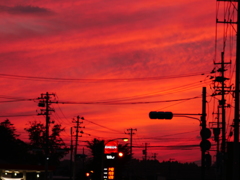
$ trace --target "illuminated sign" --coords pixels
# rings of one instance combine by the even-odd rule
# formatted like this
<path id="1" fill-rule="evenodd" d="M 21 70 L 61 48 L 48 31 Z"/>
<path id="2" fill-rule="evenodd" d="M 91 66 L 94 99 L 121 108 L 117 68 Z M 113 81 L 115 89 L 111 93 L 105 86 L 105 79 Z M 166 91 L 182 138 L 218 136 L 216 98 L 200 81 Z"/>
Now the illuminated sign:
<path id="1" fill-rule="evenodd" d="M 114 167 L 109 167 L 108 170 L 108 179 L 110 180 L 114 179 Z"/>
<path id="2" fill-rule="evenodd" d="M 114 178 L 115 174 L 115 168 L 113 167 L 107 167 L 109 168 L 104 168 L 103 177 L 104 180 L 114 180 L 115 176 Z"/>
<path id="3" fill-rule="evenodd" d="M 118 145 L 117 141 L 111 141 L 107 143 L 104 148 L 104 153 L 106 154 L 117 153 L 118 151 Z"/>
<path id="4" fill-rule="evenodd" d="M 106 159 L 115 159 L 115 156 L 113 155 L 106 155 Z"/>

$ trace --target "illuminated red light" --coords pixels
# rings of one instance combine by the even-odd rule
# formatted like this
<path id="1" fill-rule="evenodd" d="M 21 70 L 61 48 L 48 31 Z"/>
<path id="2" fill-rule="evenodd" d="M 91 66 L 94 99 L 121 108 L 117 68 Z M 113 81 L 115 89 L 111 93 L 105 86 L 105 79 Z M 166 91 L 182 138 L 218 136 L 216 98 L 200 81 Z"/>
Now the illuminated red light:
<path id="1" fill-rule="evenodd" d="M 121 152 L 119 152 L 118 155 L 119 157 L 123 157 L 124 154 Z"/>

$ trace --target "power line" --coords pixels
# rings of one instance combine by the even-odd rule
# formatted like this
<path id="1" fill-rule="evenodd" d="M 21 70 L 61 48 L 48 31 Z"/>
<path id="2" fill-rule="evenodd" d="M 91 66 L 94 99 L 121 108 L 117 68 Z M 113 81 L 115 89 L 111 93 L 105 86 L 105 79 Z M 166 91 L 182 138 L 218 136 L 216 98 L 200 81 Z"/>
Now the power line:
<path id="1" fill-rule="evenodd" d="M 103 104 L 108 105 L 117 105 L 132 104 L 144 104 L 157 103 L 170 102 L 179 101 L 183 101 L 195 99 L 200 98 L 200 96 L 196 96 L 196 97 L 181 99 L 165 100 L 153 101 L 137 102 L 121 102 L 101 101 L 89 102 L 91 101 L 87 102 L 77 102 L 69 101 L 63 102 L 59 102 L 57 103 L 64 104 L 98 104 L 105 105 Z"/>
<path id="2" fill-rule="evenodd" d="M 15 102 L 30 101 L 35 101 L 37 99 L 17 99 L 19 100 L 14 100 L 4 101 L 0 101 L 0 103 L 4 103 Z"/>
<path id="3" fill-rule="evenodd" d="M 200 72 L 189 74 L 175 75 L 169 76 L 153 77 L 135 78 L 125 78 L 107 79 L 88 79 L 70 78 L 55 78 L 49 77 L 31 76 L 16 75 L 8 74 L 0 74 L 0 77 L 3 78 L 17 79 L 24 80 L 32 80 L 37 81 L 35 80 L 42 81 L 57 81 L 66 82 L 70 81 L 85 82 L 115 82 L 130 81 L 128 82 L 137 81 L 146 81 L 153 80 L 166 79 L 170 79 L 187 77 L 203 75 L 206 73 L 210 73 L 206 71 L 207 72 L 201 73 Z"/>
<path id="4" fill-rule="evenodd" d="M 87 121 L 94 124 L 109 130 L 123 134 L 125 134 L 123 132 L 113 129 L 107 127 L 99 124 L 85 119 L 85 121 Z"/>
<path id="5" fill-rule="evenodd" d="M 24 114 L 26 115 L 22 114 L 24 115 L 1 115 L 0 117 L 15 117 L 28 116 L 36 116 L 36 114 Z"/>

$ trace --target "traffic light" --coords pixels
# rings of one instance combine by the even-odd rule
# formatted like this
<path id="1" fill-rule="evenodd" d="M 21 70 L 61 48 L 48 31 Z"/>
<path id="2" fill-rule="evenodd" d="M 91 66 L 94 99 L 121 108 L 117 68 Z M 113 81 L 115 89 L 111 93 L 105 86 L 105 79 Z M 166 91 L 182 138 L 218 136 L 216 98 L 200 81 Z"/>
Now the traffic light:
<path id="1" fill-rule="evenodd" d="M 86 177 L 89 177 L 90 175 L 90 173 L 88 171 L 86 174 Z"/>
<path id="2" fill-rule="evenodd" d="M 173 118 L 173 113 L 171 112 L 167 112 L 155 111 L 151 111 L 149 114 L 150 119 L 168 119 L 169 120 Z"/>
<path id="3" fill-rule="evenodd" d="M 206 151 L 210 149 L 211 148 L 211 144 L 209 140 L 207 139 L 211 137 L 211 130 L 208 128 L 203 128 L 200 132 L 201 138 L 202 136 L 202 141 L 200 143 L 201 150 L 205 152 Z"/>

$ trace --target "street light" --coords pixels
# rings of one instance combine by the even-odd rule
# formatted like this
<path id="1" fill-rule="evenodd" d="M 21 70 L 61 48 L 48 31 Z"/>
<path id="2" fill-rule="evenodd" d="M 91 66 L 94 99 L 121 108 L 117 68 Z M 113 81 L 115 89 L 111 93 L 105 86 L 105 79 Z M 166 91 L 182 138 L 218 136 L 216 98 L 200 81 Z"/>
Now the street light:
<path id="1" fill-rule="evenodd" d="M 126 138 L 114 138 L 116 139 L 112 139 L 108 140 L 105 144 L 104 142 L 104 145 L 108 143 L 109 142 L 117 140 L 121 140 L 125 142 L 126 142 L 130 139 Z"/>

